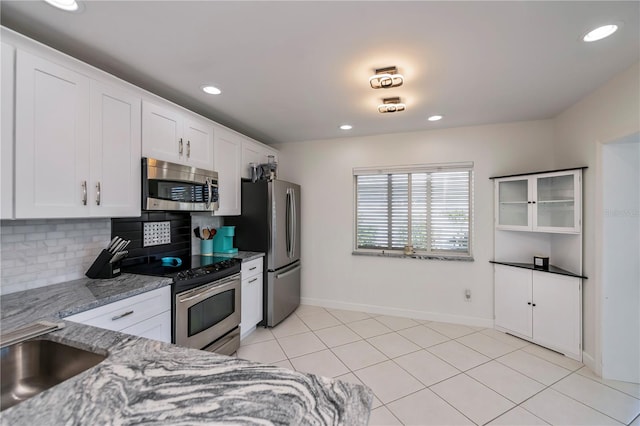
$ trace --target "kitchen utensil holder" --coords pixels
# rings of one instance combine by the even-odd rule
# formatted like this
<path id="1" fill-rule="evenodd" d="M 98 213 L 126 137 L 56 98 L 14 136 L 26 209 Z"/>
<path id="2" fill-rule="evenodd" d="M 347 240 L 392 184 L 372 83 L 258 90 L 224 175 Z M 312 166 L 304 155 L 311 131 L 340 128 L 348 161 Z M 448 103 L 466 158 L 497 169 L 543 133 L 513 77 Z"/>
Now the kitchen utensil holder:
<path id="1" fill-rule="evenodd" d="M 117 277 L 121 274 L 120 265 L 120 261 L 110 263 L 113 254 L 103 249 L 85 274 L 88 278 L 96 279 L 100 278 L 105 279 Z"/>

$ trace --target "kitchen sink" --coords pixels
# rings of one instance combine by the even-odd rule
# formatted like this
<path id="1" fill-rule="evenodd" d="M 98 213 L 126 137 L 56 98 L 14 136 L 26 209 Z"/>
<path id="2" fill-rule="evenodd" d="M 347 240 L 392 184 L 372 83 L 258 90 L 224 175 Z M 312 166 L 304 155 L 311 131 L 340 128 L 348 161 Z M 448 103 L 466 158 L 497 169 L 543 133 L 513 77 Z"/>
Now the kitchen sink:
<path id="1" fill-rule="evenodd" d="M 1 388 L 0 411 L 9 408 L 90 368 L 103 361 L 106 357 L 101 355 L 56 342 L 38 339 L 21 342 L 0 349 L 0 378 Z"/>

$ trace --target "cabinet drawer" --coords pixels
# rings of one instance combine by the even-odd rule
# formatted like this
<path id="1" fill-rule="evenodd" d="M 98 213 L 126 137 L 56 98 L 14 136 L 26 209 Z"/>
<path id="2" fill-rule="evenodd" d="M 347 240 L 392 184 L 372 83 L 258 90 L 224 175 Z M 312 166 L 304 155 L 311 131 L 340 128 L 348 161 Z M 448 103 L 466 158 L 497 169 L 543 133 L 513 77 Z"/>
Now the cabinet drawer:
<path id="1" fill-rule="evenodd" d="M 243 262 L 241 266 L 241 275 L 243 280 L 263 272 L 263 257 L 246 262 Z"/>
<path id="2" fill-rule="evenodd" d="M 66 320 L 116 331 L 120 331 L 166 311 L 170 311 L 170 287 L 168 286 L 162 288 L 147 292 L 87 311 L 64 318 Z"/>
<path id="3" fill-rule="evenodd" d="M 163 341 L 161 342 L 171 343 L 171 311 L 167 311 L 119 331 L 129 334 L 154 340 Z"/>

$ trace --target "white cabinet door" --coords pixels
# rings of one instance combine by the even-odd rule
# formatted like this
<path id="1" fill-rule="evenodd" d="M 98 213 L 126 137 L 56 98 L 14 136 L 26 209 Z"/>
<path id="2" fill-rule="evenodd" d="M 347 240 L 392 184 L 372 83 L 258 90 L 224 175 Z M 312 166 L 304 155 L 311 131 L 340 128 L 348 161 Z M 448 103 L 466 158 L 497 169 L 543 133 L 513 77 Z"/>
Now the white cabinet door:
<path id="1" fill-rule="evenodd" d="M 495 325 L 501 328 L 529 338 L 533 338 L 532 331 L 532 271 L 525 269 L 495 264 L 494 266 L 495 274 Z"/>
<path id="2" fill-rule="evenodd" d="M 171 343 L 171 311 L 167 311 L 138 323 L 130 327 L 120 330 L 122 332 L 133 335 L 163 342 Z"/>
<path id="3" fill-rule="evenodd" d="M 182 163 L 182 157 L 185 151 L 184 141 L 182 139 L 182 118 L 179 111 L 170 108 L 157 105 L 144 100 L 142 110 L 142 155 L 146 157 L 166 161 L 177 163 Z"/>
<path id="4" fill-rule="evenodd" d="M 0 92 L 2 93 L 1 102 L 1 133 L 0 137 L 1 143 L 0 164 L 1 182 L 0 219 L 10 219 L 14 217 L 13 209 L 14 207 L 14 190 L 13 186 L 14 182 L 14 166 L 13 162 L 14 148 L 14 112 L 15 78 L 15 48 L 5 43 L 1 43 L 1 81 Z"/>
<path id="5" fill-rule="evenodd" d="M 581 280 L 578 278 L 542 272 L 533 271 L 533 335 L 536 343 L 548 347 L 575 358 L 581 359 Z"/>
<path id="6" fill-rule="evenodd" d="M 244 139 L 242 145 L 242 164 L 241 168 L 242 172 L 242 178 L 251 179 L 251 170 L 250 163 L 253 163 L 257 165 L 267 163 L 269 155 L 273 156 L 276 163 L 278 159 L 278 155 L 277 151 L 266 146 L 256 143 L 249 139 Z"/>
<path id="7" fill-rule="evenodd" d="M 569 171 L 543 174 L 532 179 L 535 201 L 532 227 L 534 231 L 543 232 L 566 233 L 581 233 L 581 170 Z"/>
<path id="8" fill-rule="evenodd" d="M 495 183 L 495 215 L 496 229 L 556 233 L 581 233 L 581 170 L 566 171 L 497 179 Z"/>
<path id="9" fill-rule="evenodd" d="M 251 172 L 250 163 L 259 164 L 263 163 L 262 158 L 262 153 L 258 145 L 248 140 L 244 140 L 242 144 L 242 153 L 241 176 L 242 178 L 251 179 Z"/>
<path id="10" fill-rule="evenodd" d="M 218 172 L 219 195 L 219 208 L 214 215 L 224 216 L 237 215 L 241 215 L 241 173 L 240 169 L 241 161 L 242 139 L 237 135 L 222 128 L 216 128 L 214 142 L 214 170 Z"/>
<path id="11" fill-rule="evenodd" d="M 87 77 L 18 49 L 16 68 L 16 92 L 15 211 L 17 218 L 72 217 L 89 216 L 88 197 L 89 174 L 90 104 L 90 81 Z"/>
<path id="12" fill-rule="evenodd" d="M 241 314 L 241 339 L 247 336 L 263 318 L 263 258 L 259 258 L 248 262 L 243 262 L 242 267 Z"/>
<path id="13" fill-rule="evenodd" d="M 158 105 L 144 100 L 142 111 L 142 156 L 190 166 L 207 170 L 211 170 L 213 166 L 213 127 L 207 122 L 168 105 Z"/>
<path id="14" fill-rule="evenodd" d="M 496 192 L 495 196 L 496 204 L 495 210 L 496 214 L 496 228 L 507 230 L 531 230 L 531 226 L 532 222 L 531 217 L 532 206 L 531 195 L 531 182 L 529 178 L 525 177 L 515 177 L 496 180 Z"/>
<path id="15" fill-rule="evenodd" d="M 198 168 L 209 170 L 213 170 L 213 127 L 205 122 L 191 118 L 187 118 L 184 120 L 182 140 L 184 145 L 181 159 L 183 163 Z"/>
<path id="16" fill-rule="evenodd" d="M 92 85 L 91 112 L 91 180 L 90 197 L 91 215 L 105 217 L 122 216 L 139 216 L 141 210 L 140 193 L 141 159 L 141 99 L 126 91 L 108 86 L 94 81 Z"/>

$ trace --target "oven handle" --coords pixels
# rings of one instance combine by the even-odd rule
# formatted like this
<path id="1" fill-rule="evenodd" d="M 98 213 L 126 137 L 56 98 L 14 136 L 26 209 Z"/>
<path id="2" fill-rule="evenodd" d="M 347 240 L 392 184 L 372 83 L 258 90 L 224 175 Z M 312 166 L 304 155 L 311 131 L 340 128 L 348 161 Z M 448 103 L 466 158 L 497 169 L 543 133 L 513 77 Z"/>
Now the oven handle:
<path id="1" fill-rule="evenodd" d="M 217 281 L 208 285 L 204 286 L 204 288 L 197 288 L 194 290 L 189 290 L 188 294 L 194 293 L 192 296 L 183 297 L 178 296 L 178 302 L 183 303 L 199 298 L 205 299 L 206 298 L 213 294 L 219 293 L 226 290 L 223 289 L 226 287 L 233 287 L 234 282 L 238 281 L 238 277 L 234 275 L 233 277 Z"/>

